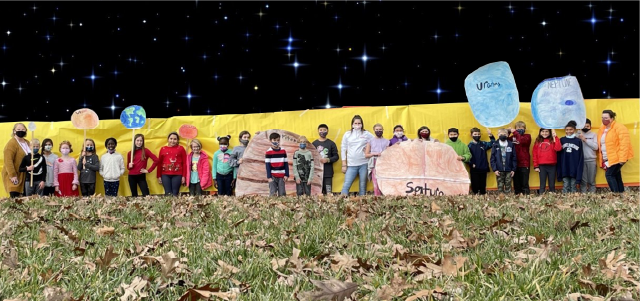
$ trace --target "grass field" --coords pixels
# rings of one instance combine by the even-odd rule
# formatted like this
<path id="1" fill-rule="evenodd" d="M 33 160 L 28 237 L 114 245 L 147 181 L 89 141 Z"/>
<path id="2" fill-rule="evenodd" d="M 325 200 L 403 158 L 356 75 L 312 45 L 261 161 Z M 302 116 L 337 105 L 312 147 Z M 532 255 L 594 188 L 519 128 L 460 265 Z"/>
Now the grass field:
<path id="1" fill-rule="evenodd" d="M 108 198 L 62 199 L 53 198 L 2 200 L 0 206 L 0 229 L 2 265 L 0 272 L 0 300 L 273 300 L 564 300 L 639 300 L 639 192 L 620 194 L 579 194 L 520 197 L 506 196 L 468 196 L 429 198 L 321 197 L 312 199 L 241 197 L 170 198 L 154 197 L 143 199 Z"/>

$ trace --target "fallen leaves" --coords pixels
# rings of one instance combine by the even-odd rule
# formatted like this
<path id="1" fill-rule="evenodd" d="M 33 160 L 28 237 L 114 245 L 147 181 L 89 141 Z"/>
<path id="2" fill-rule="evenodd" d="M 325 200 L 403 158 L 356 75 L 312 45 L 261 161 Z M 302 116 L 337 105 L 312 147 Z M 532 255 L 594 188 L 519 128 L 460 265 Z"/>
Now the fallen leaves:
<path id="1" fill-rule="evenodd" d="M 104 269 L 108 268 L 111 264 L 112 260 L 118 256 L 120 254 L 114 253 L 113 252 L 113 245 L 112 247 L 111 245 L 107 247 L 103 256 L 96 259 L 96 262 L 100 268 Z"/>
<path id="2" fill-rule="evenodd" d="M 334 279 L 329 280 L 325 280 L 321 281 L 317 280 L 310 280 L 311 283 L 316 287 L 315 291 L 308 292 L 304 292 L 300 293 L 300 300 L 308 300 L 312 301 L 319 300 L 329 300 L 342 301 L 351 296 L 358 288 L 358 284 L 350 282 L 344 282 Z"/>

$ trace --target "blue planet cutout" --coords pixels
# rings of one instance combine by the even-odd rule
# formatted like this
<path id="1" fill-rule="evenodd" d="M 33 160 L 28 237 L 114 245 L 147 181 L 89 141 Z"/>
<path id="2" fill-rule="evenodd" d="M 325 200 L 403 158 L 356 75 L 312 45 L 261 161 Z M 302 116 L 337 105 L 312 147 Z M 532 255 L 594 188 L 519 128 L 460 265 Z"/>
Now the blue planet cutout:
<path id="1" fill-rule="evenodd" d="M 506 62 L 501 61 L 488 64 L 481 67 L 467 76 L 464 83 L 467 98 L 473 114 L 476 119 L 482 126 L 490 128 L 500 127 L 508 124 L 516 118 L 519 112 L 519 98 L 514 77 L 509 66 Z"/>
<path id="2" fill-rule="evenodd" d="M 123 125 L 128 129 L 140 129 L 145 125 L 146 121 L 146 113 L 143 107 L 137 105 L 133 105 L 128 107 L 123 110 L 120 116 L 120 120 Z"/>
<path id="3" fill-rule="evenodd" d="M 580 129 L 584 127 L 586 119 L 586 109 L 583 96 L 577 79 L 573 76 L 560 77 L 547 79 L 540 83 L 534 91 L 532 96 L 531 105 L 531 109 L 534 120 L 539 127 L 549 129 L 563 129 L 570 120 L 574 120 L 577 124 L 577 128 Z"/>

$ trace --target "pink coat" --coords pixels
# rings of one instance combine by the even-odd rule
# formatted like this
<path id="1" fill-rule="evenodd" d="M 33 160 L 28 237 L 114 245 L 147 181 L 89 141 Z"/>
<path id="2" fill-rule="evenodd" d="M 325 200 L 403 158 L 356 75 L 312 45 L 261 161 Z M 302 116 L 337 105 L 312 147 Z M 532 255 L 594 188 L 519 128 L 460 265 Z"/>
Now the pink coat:
<path id="1" fill-rule="evenodd" d="M 204 190 L 212 186 L 213 182 L 212 181 L 212 177 L 211 166 L 209 162 L 209 157 L 205 152 L 201 150 L 199 160 L 197 165 L 198 175 L 199 175 L 201 188 Z M 193 152 L 188 155 L 188 161 L 189 167 L 187 173 L 186 182 L 188 186 L 191 182 L 191 165 L 193 154 Z"/>

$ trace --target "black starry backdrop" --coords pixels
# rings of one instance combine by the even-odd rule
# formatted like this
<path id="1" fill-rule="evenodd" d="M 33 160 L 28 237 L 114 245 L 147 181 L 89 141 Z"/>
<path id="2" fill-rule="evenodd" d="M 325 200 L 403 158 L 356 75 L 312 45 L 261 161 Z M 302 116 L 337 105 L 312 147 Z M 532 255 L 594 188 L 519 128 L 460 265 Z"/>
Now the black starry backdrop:
<path id="1" fill-rule="evenodd" d="M 43 121 L 69 120 L 72 111 L 84 107 L 92 108 L 103 119 L 118 118 L 122 109 L 135 104 L 144 106 L 148 117 L 157 118 L 183 115 L 238 114 L 349 106 L 396 105 L 467 102 L 463 85 L 466 76 L 483 65 L 497 61 L 508 61 L 515 77 L 521 102 L 529 102 L 534 88 L 546 78 L 570 75 L 577 76 L 585 98 L 639 98 L 639 2 L 320 2 L 200 2 L 0 2 L 0 121 L 36 120 Z"/>

